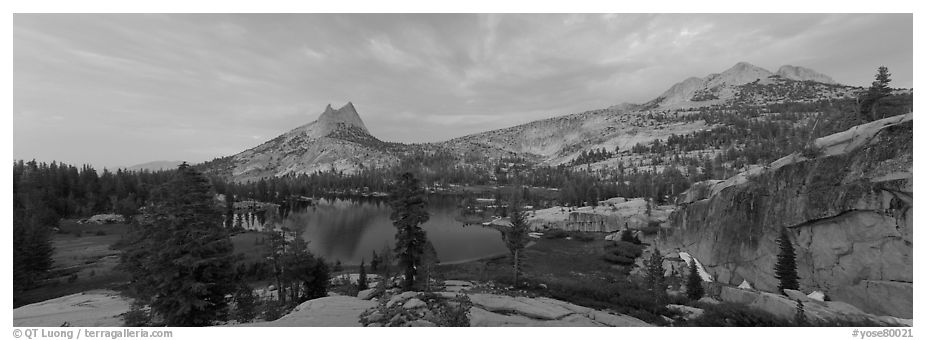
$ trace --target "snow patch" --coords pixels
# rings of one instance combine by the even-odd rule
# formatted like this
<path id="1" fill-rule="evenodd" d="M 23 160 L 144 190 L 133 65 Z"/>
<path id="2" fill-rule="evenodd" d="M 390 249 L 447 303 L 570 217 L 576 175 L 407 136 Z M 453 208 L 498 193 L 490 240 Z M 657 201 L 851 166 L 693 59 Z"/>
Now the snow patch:
<path id="1" fill-rule="evenodd" d="M 713 282 L 712 276 L 708 273 L 706 271 L 700 262 L 696 259 L 686 252 L 678 252 L 680 258 L 681 258 L 689 265 L 692 260 L 694 261 L 697 268 L 698 272 L 702 279 L 702 281 L 709 282 Z"/>

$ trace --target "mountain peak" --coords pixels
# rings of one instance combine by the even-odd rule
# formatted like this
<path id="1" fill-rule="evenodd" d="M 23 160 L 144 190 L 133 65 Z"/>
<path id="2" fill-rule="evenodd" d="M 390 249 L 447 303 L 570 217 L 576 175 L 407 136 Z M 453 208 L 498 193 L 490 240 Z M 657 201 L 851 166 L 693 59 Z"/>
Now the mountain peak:
<path id="1" fill-rule="evenodd" d="M 750 63 L 743 61 L 736 63 L 731 69 L 741 69 L 757 68 L 756 66 Z"/>
<path id="2" fill-rule="evenodd" d="M 752 82 L 758 79 L 764 79 L 773 74 L 769 71 L 746 62 L 737 62 L 734 66 L 718 75 L 716 80 L 722 82 L 727 85 L 740 85 Z"/>
<path id="3" fill-rule="evenodd" d="M 318 127 L 317 131 L 318 137 L 324 136 L 337 129 L 342 126 L 352 126 L 358 128 L 369 135 L 369 132 L 352 103 L 348 102 L 347 104 L 336 110 L 329 104 L 324 111 L 319 117 L 316 123 Z"/>
<path id="4" fill-rule="evenodd" d="M 697 107 L 711 105 L 718 101 L 727 101 L 737 96 L 736 87 L 756 82 L 763 85 L 776 84 L 770 77 L 777 76 L 782 79 L 796 81 L 813 81 L 826 84 L 837 84 L 830 77 L 805 67 L 787 65 L 781 66 L 777 72 L 773 73 L 765 69 L 746 62 L 738 62 L 728 69 L 720 73 L 712 73 L 703 78 L 691 77 L 673 85 L 658 97 L 646 105 L 666 108 L 691 107 Z"/>

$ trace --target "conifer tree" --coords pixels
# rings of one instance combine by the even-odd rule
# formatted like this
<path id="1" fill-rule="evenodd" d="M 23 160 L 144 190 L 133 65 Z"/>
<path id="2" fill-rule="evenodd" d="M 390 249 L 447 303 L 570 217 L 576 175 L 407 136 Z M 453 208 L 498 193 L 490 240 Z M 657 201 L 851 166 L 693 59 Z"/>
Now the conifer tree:
<path id="1" fill-rule="evenodd" d="M 523 260 L 523 250 L 526 246 L 529 240 L 528 235 L 529 229 L 524 212 L 521 209 L 519 200 L 515 197 L 510 203 L 510 210 L 509 214 L 511 223 L 507 228 L 503 229 L 502 234 L 504 242 L 510 253 L 512 258 L 513 272 L 513 283 L 515 287 L 519 286 L 519 280 L 522 274 Z"/>
<path id="2" fill-rule="evenodd" d="M 864 118 L 868 120 L 876 120 L 881 118 L 878 114 L 877 109 L 882 98 L 889 96 L 892 90 L 889 86 L 891 73 L 890 75 L 888 68 L 880 65 L 875 76 L 875 80 L 868 89 L 864 102 L 862 104 L 862 110 L 866 115 Z"/>
<path id="3" fill-rule="evenodd" d="M 368 289 L 367 278 L 365 266 L 365 259 L 362 259 L 360 266 L 358 282 L 358 290 L 364 290 Z"/>
<path id="4" fill-rule="evenodd" d="M 168 326 L 207 326 L 226 318 L 228 310 L 226 295 L 234 293 L 237 287 L 234 269 L 233 247 L 226 229 L 222 228 L 222 213 L 213 204 L 210 184 L 202 175 L 185 163 L 179 166 L 173 178 L 159 189 L 156 202 L 145 220 L 151 223 L 136 229 L 131 236 L 131 244 L 122 255 L 122 267 L 132 275 L 131 286 L 142 300 L 150 303 L 153 312 L 160 316 Z"/>
<path id="5" fill-rule="evenodd" d="M 37 164 L 33 161 L 26 164 L 20 177 L 18 185 L 14 187 L 13 200 L 13 284 L 14 292 L 20 292 L 32 287 L 51 269 L 53 249 L 51 241 L 51 229 L 58 226 L 58 216 L 47 204 L 48 200 L 44 193 L 49 191 L 42 187 Z"/>
<path id="6" fill-rule="evenodd" d="M 282 278 L 285 284 L 290 285 L 290 305 L 296 305 L 305 301 L 326 296 L 330 277 L 330 270 L 323 258 L 315 257 L 308 249 L 308 242 L 301 238 L 296 237 L 286 243 L 286 249 L 281 261 L 283 269 Z"/>
<path id="7" fill-rule="evenodd" d="M 777 240 L 779 247 L 779 253 L 777 256 L 777 261 L 774 267 L 775 276 L 779 281 L 778 289 L 783 294 L 785 289 L 799 290 L 799 278 L 797 272 L 796 257 L 795 250 L 789 238 L 786 230 L 782 229 Z"/>
<path id="8" fill-rule="evenodd" d="M 235 213 L 234 206 L 234 198 L 230 192 L 225 194 L 225 201 L 226 205 L 225 214 L 225 227 L 231 229 L 234 225 L 234 217 Z"/>
<path id="9" fill-rule="evenodd" d="M 704 289 L 702 285 L 702 279 L 700 275 L 694 258 L 692 257 L 688 264 L 689 274 L 686 283 L 686 293 L 687 297 L 691 300 L 698 300 L 702 298 L 704 294 Z"/>
<path id="10" fill-rule="evenodd" d="M 647 287 L 651 294 L 651 298 L 659 304 L 662 304 L 666 302 L 668 298 L 666 291 L 667 287 L 664 274 L 665 272 L 663 265 L 664 258 L 663 257 L 658 249 L 655 249 L 648 260 L 644 260 L 645 272 L 645 280 Z"/>
<path id="11" fill-rule="evenodd" d="M 406 172 L 399 176 L 391 194 L 391 203 L 392 211 L 390 217 L 397 229 L 395 250 L 401 267 L 403 268 L 404 276 L 403 289 L 410 290 L 414 285 L 416 280 L 417 268 L 420 264 L 427 238 L 426 232 L 419 226 L 429 220 L 429 215 L 426 209 L 427 203 L 424 196 L 424 191 L 420 185 L 419 180 L 410 173 Z"/>
<path id="12" fill-rule="evenodd" d="M 380 262 L 381 261 L 379 255 L 375 252 L 377 251 L 373 250 L 372 254 L 371 265 L 370 263 L 371 270 L 374 274 L 378 272 L 378 266 Z"/>

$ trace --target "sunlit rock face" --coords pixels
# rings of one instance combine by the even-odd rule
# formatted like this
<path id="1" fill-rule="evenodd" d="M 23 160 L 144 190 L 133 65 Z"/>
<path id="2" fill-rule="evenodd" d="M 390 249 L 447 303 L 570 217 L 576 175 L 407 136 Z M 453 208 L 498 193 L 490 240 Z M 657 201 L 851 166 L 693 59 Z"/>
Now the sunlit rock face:
<path id="1" fill-rule="evenodd" d="M 772 270 L 779 250 L 776 240 L 781 229 L 785 229 L 797 249 L 798 271 L 802 291 L 821 290 L 834 300 L 850 303 L 869 313 L 911 318 L 913 281 L 912 194 L 912 114 L 883 119 L 816 140 L 816 156 L 809 159 L 801 155 L 793 155 L 726 180 L 693 187 L 698 193 L 685 194 L 679 209 L 670 216 L 669 228 L 658 240 L 659 248 L 682 249 L 699 259 L 718 281 L 735 285 L 747 280 L 760 290 L 776 291 L 778 282 Z"/>

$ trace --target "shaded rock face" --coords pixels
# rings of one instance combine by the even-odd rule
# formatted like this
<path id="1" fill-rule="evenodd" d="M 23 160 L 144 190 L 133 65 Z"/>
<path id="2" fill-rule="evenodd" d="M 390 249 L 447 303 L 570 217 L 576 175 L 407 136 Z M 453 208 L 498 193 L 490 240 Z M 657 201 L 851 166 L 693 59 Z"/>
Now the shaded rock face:
<path id="1" fill-rule="evenodd" d="M 807 160 L 792 156 L 785 162 L 777 162 L 768 170 L 756 172 L 746 180 L 737 177 L 731 185 L 710 184 L 714 189 L 705 199 L 695 200 L 704 193 L 686 195 L 687 200 L 670 218 L 671 228 L 656 241 L 661 247 L 681 249 L 697 257 L 719 282 L 735 285 L 747 280 L 760 290 L 777 291 L 778 280 L 774 277 L 773 268 L 779 250 L 775 240 L 783 227 L 796 247 L 801 291 L 823 291 L 834 300 L 850 303 L 869 313 L 912 318 L 912 115 L 887 118 L 858 127 L 856 133 L 821 138 L 817 142 L 824 156 Z"/>

